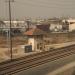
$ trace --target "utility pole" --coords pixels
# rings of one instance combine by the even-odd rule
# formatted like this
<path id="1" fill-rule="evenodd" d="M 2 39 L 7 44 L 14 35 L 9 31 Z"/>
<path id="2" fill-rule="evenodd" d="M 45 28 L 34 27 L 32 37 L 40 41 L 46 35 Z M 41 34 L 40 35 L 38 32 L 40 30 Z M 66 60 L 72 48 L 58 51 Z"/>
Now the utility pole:
<path id="1" fill-rule="evenodd" d="M 9 18 L 10 22 L 9 31 L 9 38 L 10 44 L 9 42 L 10 48 L 10 57 L 12 62 L 12 42 L 11 31 L 11 5 L 10 0 L 9 1 Z"/>
<path id="2" fill-rule="evenodd" d="M 11 27 L 11 2 L 10 0 L 8 1 L 9 7 L 9 19 L 10 23 L 9 30 L 9 40 L 10 44 L 9 42 L 10 48 L 10 56 L 11 62 L 13 58 L 12 45 L 12 40 Z M 11 1 L 13 2 L 15 1 L 13 0 Z"/>

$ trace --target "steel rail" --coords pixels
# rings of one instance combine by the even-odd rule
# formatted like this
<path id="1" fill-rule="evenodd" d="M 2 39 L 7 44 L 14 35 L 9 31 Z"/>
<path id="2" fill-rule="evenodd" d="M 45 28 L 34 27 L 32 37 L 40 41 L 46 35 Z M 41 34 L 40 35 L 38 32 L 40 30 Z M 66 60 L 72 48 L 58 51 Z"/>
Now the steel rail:
<path id="1" fill-rule="evenodd" d="M 0 72 L 2 70 L 10 68 L 11 65 L 11 68 L 15 66 L 18 66 L 19 64 L 22 64 L 24 61 L 26 63 L 32 62 L 34 60 L 35 61 L 35 60 L 38 60 L 40 58 L 45 56 L 45 57 L 49 55 L 54 55 L 54 53 L 56 54 L 56 53 L 58 54 L 58 53 L 60 53 L 60 50 L 56 50 L 52 52 L 48 52 L 44 54 L 39 55 L 36 57 L 37 56 L 33 57 L 23 60 L 14 64 L 10 64 L 8 65 L 6 64 L 6 66 L 4 65 L 3 66 L 0 66 Z M 13 66 L 13 65 L 15 65 Z M 63 51 L 64 51 L 64 50 Z"/>
<path id="2" fill-rule="evenodd" d="M 38 66 L 48 62 L 48 61 L 53 61 L 64 57 L 68 56 L 72 54 L 75 54 L 75 51 L 71 52 L 65 53 L 64 54 L 60 53 L 62 54 L 56 56 L 49 59 L 49 57 L 47 60 L 47 58 L 43 60 L 38 62 L 38 61 L 35 63 L 29 64 L 31 65 L 23 66 L 25 65 L 19 66 L 21 68 L 17 68 L 19 69 L 12 71 L 14 70 L 11 70 L 7 72 L 3 71 L 5 72 L 4 75 L 7 75 L 5 74 L 9 75 L 19 72 L 23 70 L 26 70 L 33 67 Z M 0 74 L 2 75 L 4 73 Z M 46 61 L 47 61 L 47 62 L 46 62 Z"/>
<path id="3" fill-rule="evenodd" d="M 36 56 L 45 54 L 49 52 L 53 52 L 58 50 L 66 48 L 67 47 L 63 47 L 63 48 L 54 49 L 49 51 L 42 52 L 33 54 L 26 56 L 16 59 L 13 59 L 12 62 L 8 60 L 8 61 L 0 63 L 0 67 L 13 64 L 16 63 L 17 63 L 17 60 L 19 62 L 25 60 L 23 59 L 27 60 L 25 59 L 31 59 L 31 57 L 36 57 Z M 68 46 L 68 49 L 70 47 L 71 49 L 71 46 Z M 72 44 L 72 46 L 73 46 L 73 45 Z"/>
<path id="4" fill-rule="evenodd" d="M 21 59 L 24 61 L 21 61 L 21 62 L 9 65 L 2 66 L 2 68 L 0 65 L 0 75 L 4 75 L 8 74 L 9 75 L 20 71 L 24 69 L 27 69 L 28 67 L 28 70 L 30 66 L 32 69 L 33 65 L 38 65 L 44 63 L 46 61 L 51 61 L 55 59 L 58 59 L 59 57 L 62 58 L 66 56 L 68 56 L 74 54 L 75 54 L 75 45 L 71 45 L 73 46 L 70 46 L 58 49 L 54 50 L 50 52 L 51 51 L 46 51 L 46 55 L 45 52 L 42 52 L 38 54 L 38 55 L 34 57 L 34 56 L 31 58 L 24 60 L 26 59 Z M 34 55 L 35 55 L 35 54 L 34 53 Z M 42 55 L 41 56 L 41 54 L 42 54 Z M 9 62 L 9 64 L 10 64 L 10 63 Z"/>

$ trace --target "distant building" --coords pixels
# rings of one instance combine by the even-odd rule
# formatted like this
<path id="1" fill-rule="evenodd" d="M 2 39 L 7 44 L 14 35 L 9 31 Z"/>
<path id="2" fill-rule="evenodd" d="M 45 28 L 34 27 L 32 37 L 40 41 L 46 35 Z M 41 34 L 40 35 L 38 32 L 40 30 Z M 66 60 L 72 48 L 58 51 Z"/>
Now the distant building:
<path id="1" fill-rule="evenodd" d="M 1 28 L 5 27 L 5 23 L 2 21 L 0 21 L 0 28 Z"/>
<path id="2" fill-rule="evenodd" d="M 69 30 L 69 25 L 67 21 L 63 22 L 64 21 L 60 22 L 54 23 L 56 22 L 48 24 L 46 24 L 42 23 L 44 24 L 35 25 L 35 29 L 34 27 L 29 29 L 28 31 L 24 33 L 27 37 L 28 35 L 28 44 L 31 45 L 32 45 L 32 49 L 33 51 L 37 50 L 35 51 L 42 50 L 48 50 L 47 47 L 48 44 L 49 46 L 52 42 L 53 44 L 58 42 L 57 38 L 58 40 L 59 38 L 59 42 L 61 42 L 65 40 L 62 40 L 66 38 L 65 35 L 68 36 L 67 33 Z M 60 38 L 61 38 L 61 39 L 60 40 Z M 68 40 L 69 39 L 67 39 L 67 40 Z"/>
<path id="3" fill-rule="evenodd" d="M 31 29 L 24 33 L 27 37 L 28 35 L 28 44 L 31 45 L 32 45 L 32 50 L 35 51 L 42 50 L 40 51 L 44 50 L 44 43 L 43 39 L 46 34 L 45 32 L 37 28 L 32 28 L 34 29 Z"/>
<path id="4" fill-rule="evenodd" d="M 75 19 L 66 19 L 68 20 L 63 20 L 63 22 L 64 22 L 66 27 L 66 24 L 70 33 L 72 31 L 75 30 Z M 65 23 L 65 22 L 66 22 L 67 23 Z"/>
<path id="5" fill-rule="evenodd" d="M 62 30 L 62 24 L 50 24 L 50 31 L 53 32 L 61 32 Z"/>
<path id="6" fill-rule="evenodd" d="M 36 25 L 36 28 L 40 29 L 46 32 L 50 32 L 50 31 L 49 27 L 50 29 L 50 24 L 39 24 L 41 25 Z"/>
<path id="7" fill-rule="evenodd" d="M 11 28 L 25 28 L 25 21 L 11 21 Z M 8 29 L 10 25 L 10 21 L 3 21 L 5 24 Z"/>
<path id="8" fill-rule="evenodd" d="M 26 31 L 26 25 L 27 25 L 25 21 L 21 21 L 17 20 L 18 21 L 11 21 L 11 26 L 12 32 L 18 34 L 16 33 L 20 34 L 18 33 L 22 32 Z M 9 31 L 10 23 L 10 21 L 2 21 L 5 23 L 5 27 L 4 25 L 3 29 L 5 32 Z"/>
<path id="9" fill-rule="evenodd" d="M 50 24 L 50 27 L 49 28 L 51 32 L 61 32 L 62 30 L 62 20 L 58 18 L 54 17 L 55 18 L 51 18 L 45 21 L 48 21 L 46 22 Z"/>

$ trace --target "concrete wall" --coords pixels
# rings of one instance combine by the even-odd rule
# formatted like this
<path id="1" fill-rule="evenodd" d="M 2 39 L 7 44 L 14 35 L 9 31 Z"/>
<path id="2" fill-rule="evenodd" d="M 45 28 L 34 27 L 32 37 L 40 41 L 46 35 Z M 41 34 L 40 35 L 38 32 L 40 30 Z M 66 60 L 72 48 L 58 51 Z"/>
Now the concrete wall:
<path id="1" fill-rule="evenodd" d="M 73 41 L 74 43 L 75 39 L 75 33 L 52 33 L 48 34 L 48 35 L 44 37 L 44 41 L 45 45 L 57 44 L 69 42 Z"/>
<path id="2" fill-rule="evenodd" d="M 42 38 L 38 37 L 40 38 L 35 38 L 35 47 L 37 51 L 40 50 L 42 50 L 43 49 L 43 45 L 44 43 L 43 42 L 43 38 Z M 37 46 L 39 43 L 39 49 L 37 49 Z M 41 46 L 42 48 L 42 49 L 40 49 Z"/>
<path id="3" fill-rule="evenodd" d="M 43 47 L 43 37 L 37 36 L 39 37 L 35 36 L 31 36 L 30 38 L 29 36 L 28 43 L 28 44 L 32 45 L 32 49 L 33 51 L 37 51 L 40 50 L 40 47 L 44 48 Z M 37 45 L 39 44 L 39 49 L 37 49 Z"/>
<path id="4" fill-rule="evenodd" d="M 32 37 L 28 39 L 28 44 L 31 45 L 32 45 L 32 49 L 34 52 L 35 48 L 35 44 L 34 41 L 35 41 L 33 37 Z"/>

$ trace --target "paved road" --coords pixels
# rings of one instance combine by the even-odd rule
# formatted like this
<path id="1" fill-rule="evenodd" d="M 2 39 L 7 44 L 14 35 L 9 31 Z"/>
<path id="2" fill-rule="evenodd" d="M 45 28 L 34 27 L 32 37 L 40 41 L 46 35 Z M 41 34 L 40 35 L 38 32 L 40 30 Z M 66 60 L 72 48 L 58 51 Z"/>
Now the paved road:
<path id="1" fill-rule="evenodd" d="M 52 75 L 50 73 L 58 69 L 58 68 L 63 66 L 67 64 L 75 61 L 75 53 L 74 55 L 68 56 L 69 57 L 59 59 L 45 64 L 35 67 L 25 71 L 20 72 L 14 75 Z"/>

